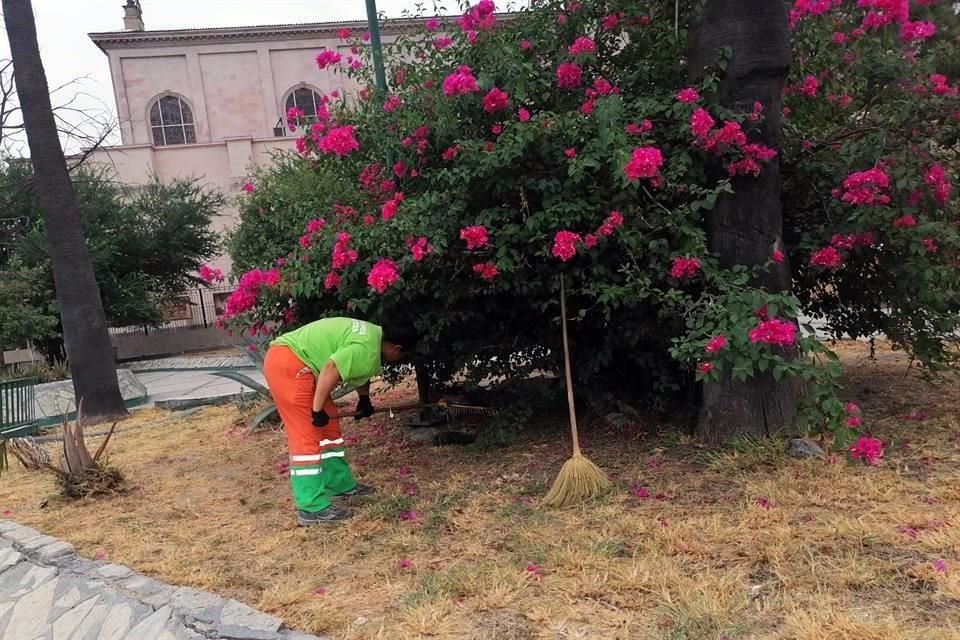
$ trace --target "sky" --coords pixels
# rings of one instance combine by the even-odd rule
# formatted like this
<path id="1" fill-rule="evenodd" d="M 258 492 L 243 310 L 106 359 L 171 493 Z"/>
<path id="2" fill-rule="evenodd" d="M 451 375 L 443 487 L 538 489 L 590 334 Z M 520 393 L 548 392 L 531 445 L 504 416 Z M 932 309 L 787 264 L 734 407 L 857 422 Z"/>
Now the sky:
<path id="1" fill-rule="evenodd" d="M 54 95 L 54 106 L 73 100 L 72 105 L 97 117 L 115 120 L 116 110 L 106 56 L 89 40 L 88 32 L 123 31 L 123 0 L 33 0 L 40 49 L 50 87 L 68 86 Z M 141 0 L 146 30 L 239 26 L 366 19 L 366 0 Z M 400 17 L 404 11 L 415 11 L 418 5 L 423 5 L 425 12 L 432 13 L 433 0 L 377 0 L 377 10 L 388 17 Z M 0 37 L 0 59 L 10 58 L 5 32 Z M 458 0 L 438 0 L 438 5 L 446 4 L 449 12 L 458 11 Z"/>

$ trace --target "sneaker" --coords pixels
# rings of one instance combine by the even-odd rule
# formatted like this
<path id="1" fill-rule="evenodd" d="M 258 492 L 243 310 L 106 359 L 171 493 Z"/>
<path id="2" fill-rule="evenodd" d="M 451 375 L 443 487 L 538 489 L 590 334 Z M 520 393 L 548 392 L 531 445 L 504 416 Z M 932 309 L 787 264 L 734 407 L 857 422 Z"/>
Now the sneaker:
<path id="1" fill-rule="evenodd" d="M 308 512 L 300 510 L 297 511 L 297 525 L 301 527 L 306 527 L 318 524 L 331 523 L 349 519 L 353 515 L 351 511 L 333 506 L 332 505 L 318 512 Z"/>
<path id="2" fill-rule="evenodd" d="M 344 492 L 333 496 L 334 499 L 339 498 L 349 498 L 366 497 L 376 493 L 376 489 L 371 486 L 357 483 L 353 489 Z"/>

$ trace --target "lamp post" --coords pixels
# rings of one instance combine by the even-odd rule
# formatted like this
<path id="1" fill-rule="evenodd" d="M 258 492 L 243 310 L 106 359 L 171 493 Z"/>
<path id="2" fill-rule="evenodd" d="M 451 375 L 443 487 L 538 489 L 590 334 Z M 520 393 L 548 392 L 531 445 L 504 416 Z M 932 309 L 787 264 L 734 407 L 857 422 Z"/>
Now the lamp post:
<path id="1" fill-rule="evenodd" d="M 368 29 L 370 36 L 373 58 L 376 85 L 378 90 L 386 92 L 387 87 L 382 52 L 382 48 L 376 4 L 376 0 L 366 0 L 366 5 L 368 21 Z"/>

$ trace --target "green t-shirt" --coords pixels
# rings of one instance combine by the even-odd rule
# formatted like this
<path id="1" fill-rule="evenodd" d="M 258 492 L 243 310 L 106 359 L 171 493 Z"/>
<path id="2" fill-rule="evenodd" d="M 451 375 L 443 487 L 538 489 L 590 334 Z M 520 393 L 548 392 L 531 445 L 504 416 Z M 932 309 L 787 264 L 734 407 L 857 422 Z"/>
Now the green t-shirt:
<path id="1" fill-rule="evenodd" d="M 357 386 L 366 382 L 380 371 L 382 328 L 364 321 L 347 318 L 326 318 L 311 323 L 279 337 L 270 344 L 287 346 L 317 375 L 329 360 L 333 361 L 343 381 L 348 385 Z"/>

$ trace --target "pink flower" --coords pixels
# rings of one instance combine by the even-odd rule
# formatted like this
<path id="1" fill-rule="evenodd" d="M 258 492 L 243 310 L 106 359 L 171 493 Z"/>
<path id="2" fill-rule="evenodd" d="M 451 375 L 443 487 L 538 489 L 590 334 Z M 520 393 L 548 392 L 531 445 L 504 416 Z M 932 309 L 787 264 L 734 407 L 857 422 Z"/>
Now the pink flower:
<path id="1" fill-rule="evenodd" d="M 390 113 L 395 111 L 402 105 L 402 101 L 400 97 L 395 95 L 390 95 L 385 101 L 383 107 L 384 111 Z"/>
<path id="2" fill-rule="evenodd" d="M 443 82 L 443 92 L 447 97 L 451 97 L 459 95 L 464 95 L 481 91 L 469 66 L 459 66 L 457 71 L 447 76 Z"/>
<path id="3" fill-rule="evenodd" d="M 576 63 L 565 62 L 558 65 L 556 70 L 557 82 L 558 87 L 562 89 L 573 89 L 579 87 L 581 83 L 582 74 L 582 70 Z"/>
<path id="4" fill-rule="evenodd" d="M 878 464 L 883 455 L 884 449 L 883 443 L 879 439 L 862 436 L 850 447 L 850 452 L 851 458 L 855 460 L 862 459 L 867 464 L 873 466 Z"/>
<path id="5" fill-rule="evenodd" d="M 332 65 L 338 64 L 341 61 L 342 57 L 338 52 L 328 49 L 323 49 L 316 57 L 316 63 L 319 69 L 323 70 Z"/>
<path id="6" fill-rule="evenodd" d="M 507 93 L 494 86 L 483 98 L 482 101 L 483 108 L 486 113 L 493 113 L 497 111 L 509 108 L 509 97 Z"/>
<path id="7" fill-rule="evenodd" d="M 707 111 L 702 108 L 697 108 L 691 116 L 690 121 L 691 132 L 696 138 L 701 139 L 706 137 L 714 127 L 716 122 Z"/>
<path id="8" fill-rule="evenodd" d="M 635 181 L 642 178 L 653 179 L 659 175 L 659 171 L 663 164 L 663 158 L 660 150 L 655 147 L 647 146 L 649 147 L 639 147 L 634 149 L 630 160 L 624 167 L 624 172 L 628 180 Z"/>
<path id="9" fill-rule="evenodd" d="M 702 375 L 707 375 L 713 370 L 714 366 L 711 362 L 700 362 L 697 366 L 697 371 Z"/>
<path id="10" fill-rule="evenodd" d="M 324 280 L 324 286 L 326 290 L 331 290 L 339 288 L 341 283 L 341 279 L 339 275 L 335 272 L 331 271 L 326 276 Z"/>
<path id="11" fill-rule="evenodd" d="M 532 563 L 527 565 L 525 569 L 526 575 L 532 579 L 539 581 L 542 580 L 544 574 L 543 569 L 540 565 L 534 564 Z"/>
<path id="12" fill-rule="evenodd" d="M 816 77 L 812 75 L 807 75 L 804 79 L 804 81 L 800 91 L 805 97 L 815 97 L 819 88 L 819 83 Z"/>
<path id="13" fill-rule="evenodd" d="M 410 468 L 406 466 L 403 466 L 398 469 L 398 475 L 403 476 L 407 476 L 411 475 L 411 472 Z"/>
<path id="14" fill-rule="evenodd" d="M 851 416 L 846 419 L 846 425 L 851 428 L 856 428 L 862 425 L 862 418 L 855 416 Z"/>
<path id="15" fill-rule="evenodd" d="M 433 247 L 429 243 L 426 237 L 422 236 L 415 239 L 411 236 L 407 242 L 409 248 L 414 262 L 420 262 L 433 251 Z"/>
<path id="16" fill-rule="evenodd" d="M 389 221 L 396 215 L 399 203 L 397 200 L 390 200 L 382 205 L 381 210 L 381 219 L 385 221 Z"/>
<path id="17" fill-rule="evenodd" d="M 809 264 L 827 269 L 835 269 L 840 267 L 842 263 L 842 256 L 834 247 L 828 246 L 817 251 L 810 257 Z"/>
<path id="18" fill-rule="evenodd" d="M 245 182 L 242 186 L 242 190 L 247 193 L 251 193 L 255 191 L 255 187 L 252 183 L 248 182 Z"/>
<path id="19" fill-rule="evenodd" d="M 853 415 L 857 415 L 860 413 L 860 409 L 858 405 L 854 403 L 850 402 L 844 405 L 844 411 L 848 414 Z"/>
<path id="20" fill-rule="evenodd" d="M 650 495 L 649 493 L 644 487 L 636 485 L 631 485 L 630 490 L 631 494 L 638 498 L 644 499 L 649 497 Z"/>
<path id="21" fill-rule="evenodd" d="M 934 239 L 929 237 L 924 237 L 921 242 L 925 248 L 928 253 L 937 253 L 938 249 L 938 245 Z"/>
<path id="22" fill-rule="evenodd" d="M 566 157 L 571 159 L 576 157 L 577 153 L 575 148 L 567 148 L 564 153 Z"/>
<path id="23" fill-rule="evenodd" d="M 727 338 L 721 334 L 710 339 L 705 346 L 705 352 L 709 354 L 715 353 L 723 349 L 727 344 Z"/>
<path id="24" fill-rule="evenodd" d="M 672 262 L 670 272 L 670 276 L 677 279 L 694 278 L 700 271 L 701 265 L 698 259 L 694 258 L 675 257 Z"/>
<path id="25" fill-rule="evenodd" d="M 940 559 L 932 563 L 934 570 L 939 573 L 947 573 L 948 569 L 947 561 Z"/>
<path id="26" fill-rule="evenodd" d="M 483 279 L 488 281 L 494 279 L 499 273 L 499 271 L 495 264 L 491 262 L 484 262 L 486 263 L 475 264 L 473 267 L 473 271 L 479 275 Z"/>
<path id="27" fill-rule="evenodd" d="M 778 250 L 774 250 L 771 254 L 770 258 L 774 263 L 779 264 L 783 262 L 784 256 L 783 252 Z"/>
<path id="28" fill-rule="evenodd" d="M 454 43 L 453 39 L 448 36 L 439 36 L 433 40 L 433 45 L 437 51 L 441 51 L 450 46 Z"/>
<path id="29" fill-rule="evenodd" d="M 532 48 L 532 44 L 529 40 L 523 39 L 520 44 L 520 48 L 525 51 L 529 50 Z"/>
<path id="30" fill-rule="evenodd" d="M 371 269 L 366 280 L 370 287 L 379 294 L 383 294 L 399 277 L 397 266 L 392 260 L 385 258 L 381 258 Z"/>
<path id="31" fill-rule="evenodd" d="M 327 592 L 326 588 L 322 586 L 320 586 L 315 588 L 312 592 L 315 596 L 322 596 L 326 594 Z"/>
<path id="32" fill-rule="evenodd" d="M 204 281 L 205 283 L 210 284 L 223 282 L 224 276 L 221 270 L 217 268 L 213 268 L 205 264 L 199 267 L 198 272 L 200 279 Z"/>
<path id="33" fill-rule="evenodd" d="M 932 37 L 936 34 L 937 28 L 935 24 L 931 22 L 920 21 L 912 22 L 907 21 L 901 24 L 900 33 L 900 39 L 905 42 L 921 41 Z"/>
<path id="34" fill-rule="evenodd" d="M 875 167 L 868 170 L 850 174 L 843 183 L 843 190 L 840 194 L 840 199 L 844 202 L 856 205 L 873 205 L 878 204 L 882 205 L 890 203 L 890 197 L 883 192 L 889 187 L 889 179 L 882 168 Z"/>
<path id="35" fill-rule="evenodd" d="M 262 289 L 275 287 L 280 282 L 280 274 L 278 269 L 274 268 L 266 271 L 255 269 L 244 273 L 239 279 L 237 288 L 225 302 L 225 310 L 220 319 L 227 319 L 253 308 Z"/>
<path id="36" fill-rule="evenodd" d="M 418 513 L 414 510 L 410 510 L 399 513 L 399 520 L 402 522 L 415 521 L 418 517 Z"/>
<path id="37" fill-rule="evenodd" d="M 94 560 L 101 561 L 105 559 L 106 555 L 104 551 L 99 550 L 95 553 Z M 10 511 L 9 509 L 4 511 L 4 516 L 12 515 L 12 512 L 6 513 Z"/>
<path id="38" fill-rule="evenodd" d="M 450 161 L 458 154 L 460 149 L 458 145 L 455 145 L 445 150 L 442 154 L 442 159 L 445 161 Z"/>
<path id="39" fill-rule="evenodd" d="M 699 94 L 692 86 L 681 90 L 677 93 L 676 98 L 679 102 L 686 104 L 696 103 L 700 98 Z"/>
<path id="40" fill-rule="evenodd" d="M 597 236 L 590 234 L 586 234 L 584 237 L 584 246 L 589 249 L 595 247 L 598 242 Z"/>
<path id="41" fill-rule="evenodd" d="M 467 246 L 467 250 L 471 250 L 481 248 L 487 245 L 489 241 L 487 231 L 485 227 L 480 225 L 464 227 L 460 232 L 460 238 L 466 242 Z"/>
<path id="42" fill-rule="evenodd" d="M 582 55 L 591 55 L 596 53 L 596 44 L 592 39 L 580 35 L 568 49 L 569 54 L 573 56 Z"/>
<path id="43" fill-rule="evenodd" d="M 349 248 L 350 239 L 350 235 L 344 232 L 338 234 L 332 250 L 332 267 L 336 270 L 341 270 L 356 262 L 358 258 L 358 252 Z"/>
<path id="44" fill-rule="evenodd" d="M 604 31 L 608 31 L 616 28 L 619 22 L 619 18 L 617 14 L 610 14 L 601 19 L 601 26 Z"/>
<path id="45" fill-rule="evenodd" d="M 408 559 L 399 559 L 396 564 L 396 568 L 401 571 L 404 571 L 412 568 L 412 561 Z"/>
<path id="46" fill-rule="evenodd" d="M 773 509 L 774 505 L 772 501 L 765 497 L 759 497 L 754 500 L 754 504 L 758 507 L 765 510 L 769 510 Z"/>
<path id="47" fill-rule="evenodd" d="M 914 228 L 917 224 L 917 220 L 911 215 L 907 214 L 895 219 L 892 224 L 894 228 Z"/>
<path id="48" fill-rule="evenodd" d="M 580 235 L 570 231 L 564 230 L 556 232 L 551 252 L 553 256 L 558 258 L 564 262 L 568 261 L 576 255 L 576 245 L 582 241 Z"/>
<path id="49" fill-rule="evenodd" d="M 345 28 L 341 28 L 337 30 L 338 38 L 342 40 L 348 40 L 352 35 L 351 29 Z"/>
<path id="50" fill-rule="evenodd" d="M 440 25 L 439 21 L 435 18 L 431 18 L 425 22 L 425 30 L 428 32 L 432 32 L 438 29 Z"/>
<path id="51" fill-rule="evenodd" d="M 761 320 L 756 328 L 750 330 L 748 334 L 748 339 L 751 344 L 762 343 L 786 347 L 792 346 L 796 340 L 796 326 L 791 322 L 775 319 L 769 320 Z"/>
<path id="52" fill-rule="evenodd" d="M 322 218 L 316 218 L 309 220 L 305 227 L 305 232 L 312 234 L 318 233 L 326 224 L 325 220 Z"/>
<path id="53" fill-rule="evenodd" d="M 521 122 L 528 122 L 531 117 L 529 111 L 522 107 L 518 109 L 518 120 Z"/>
<path id="54" fill-rule="evenodd" d="M 319 150 L 326 155 L 333 154 L 340 157 L 348 155 L 352 152 L 359 150 L 359 145 L 354 135 L 354 127 L 350 125 L 331 128 L 325 136 L 321 138 L 318 144 Z"/>
<path id="55" fill-rule="evenodd" d="M 951 184 L 946 171 L 940 164 L 933 164 L 927 170 L 924 175 L 924 181 L 928 186 L 932 187 L 934 200 L 945 206 L 949 201 L 951 189 Z"/>

